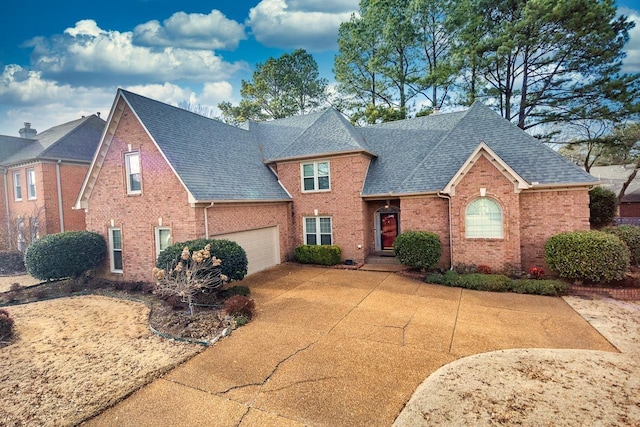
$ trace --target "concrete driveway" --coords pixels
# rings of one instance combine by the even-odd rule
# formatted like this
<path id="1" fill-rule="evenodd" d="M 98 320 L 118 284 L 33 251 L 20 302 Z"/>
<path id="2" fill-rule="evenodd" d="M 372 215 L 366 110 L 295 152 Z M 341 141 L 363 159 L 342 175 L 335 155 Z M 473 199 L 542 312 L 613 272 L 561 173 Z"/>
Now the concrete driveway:
<path id="1" fill-rule="evenodd" d="M 258 309 L 254 320 L 202 353 L 89 422 L 89 425 L 123 425 L 174 426 L 182 425 L 257 426 L 315 425 L 320 426 L 391 425 L 418 385 L 439 367 L 461 357 L 494 350 L 513 348 L 553 348 L 618 351 L 560 298 L 472 291 L 426 284 L 391 273 L 317 268 L 292 265 L 282 265 L 246 278 L 242 283 L 250 287 Z"/>

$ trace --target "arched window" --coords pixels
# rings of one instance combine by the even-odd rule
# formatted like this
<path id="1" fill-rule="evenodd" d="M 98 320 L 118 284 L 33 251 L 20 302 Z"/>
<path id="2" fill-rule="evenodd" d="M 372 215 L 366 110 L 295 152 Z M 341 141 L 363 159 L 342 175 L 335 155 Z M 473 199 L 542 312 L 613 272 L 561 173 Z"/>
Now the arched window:
<path id="1" fill-rule="evenodd" d="M 466 238 L 503 238 L 503 232 L 502 210 L 499 204 L 493 199 L 486 197 L 480 197 L 471 202 L 467 207 L 465 216 L 466 224 Z"/>

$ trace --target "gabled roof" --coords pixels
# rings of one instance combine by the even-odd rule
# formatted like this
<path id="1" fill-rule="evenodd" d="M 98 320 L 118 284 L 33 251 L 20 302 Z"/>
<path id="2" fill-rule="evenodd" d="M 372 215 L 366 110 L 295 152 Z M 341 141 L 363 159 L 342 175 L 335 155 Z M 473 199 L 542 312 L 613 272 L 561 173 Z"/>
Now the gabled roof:
<path id="1" fill-rule="evenodd" d="M 296 128 L 302 131 L 301 133 L 291 133 L 287 139 L 284 135 L 271 135 L 272 138 L 277 138 L 277 142 L 272 139 L 267 145 L 273 144 L 280 146 L 271 152 L 271 157 L 267 157 L 265 161 L 272 162 L 288 159 L 323 156 L 342 153 L 365 152 L 374 155 L 369 149 L 362 135 L 334 108 L 330 108 L 321 113 L 314 115 L 315 120 L 309 123 L 308 119 L 302 120 L 304 127 Z M 273 126 L 282 129 L 280 121 L 264 122 L 261 126 L 265 128 Z M 295 123 L 296 119 L 288 122 Z"/>
<path id="2" fill-rule="evenodd" d="M 396 124 L 391 123 L 372 127 L 364 131 L 370 146 L 379 153 L 379 158 L 372 161 L 362 195 L 407 194 L 442 191 L 481 144 L 486 144 L 494 154 L 511 168 L 515 174 L 533 186 L 593 184 L 596 179 L 487 107 L 479 103 L 475 103 L 466 111 L 405 120 Z M 374 141 L 386 146 L 384 152 Z"/>
<path id="3" fill-rule="evenodd" d="M 190 195 L 190 202 L 290 200 L 290 196 L 279 183 L 274 173 L 262 163 L 262 154 L 257 143 L 248 131 L 175 107 L 141 96 L 119 88 L 110 117 L 110 122 L 120 100 L 129 106 L 180 180 Z M 101 164 L 97 157 L 92 165 L 78 200 L 80 202 L 86 199 L 92 188 L 90 177 Z M 106 136 L 100 146 L 110 142 Z"/>
<path id="4" fill-rule="evenodd" d="M 6 136 L 0 136 L 0 146 L 11 140 L 19 140 L 20 143 L 14 142 L 14 146 L 21 145 L 20 149 L 15 151 L 6 157 L 0 155 L 2 165 L 9 165 L 34 160 L 63 160 L 89 162 L 92 158 L 105 126 L 105 121 L 95 115 L 92 115 L 50 128 L 36 135 L 33 139 L 17 138 Z"/>
<path id="5" fill-rule="evenodd" d="M 6 164 L 6 159 L 8 159 L 18 152 L 26 147 L 34 141 L 32 140 L 24 138 L 0 135 L 0 166 Z"/>

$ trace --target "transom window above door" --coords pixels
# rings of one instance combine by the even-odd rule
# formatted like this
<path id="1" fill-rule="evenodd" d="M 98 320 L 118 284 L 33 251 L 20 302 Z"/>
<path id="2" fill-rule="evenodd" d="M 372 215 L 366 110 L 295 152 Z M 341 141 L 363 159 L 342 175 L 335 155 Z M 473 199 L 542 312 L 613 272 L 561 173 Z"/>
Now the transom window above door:
<path id="1" fill-rule="evenodd" d="M 303 192 L 326 191 L 330 190 L 330 168 L 329 161 L 323 161 L 319 162 L 301 163 L 302 186 Z"/>

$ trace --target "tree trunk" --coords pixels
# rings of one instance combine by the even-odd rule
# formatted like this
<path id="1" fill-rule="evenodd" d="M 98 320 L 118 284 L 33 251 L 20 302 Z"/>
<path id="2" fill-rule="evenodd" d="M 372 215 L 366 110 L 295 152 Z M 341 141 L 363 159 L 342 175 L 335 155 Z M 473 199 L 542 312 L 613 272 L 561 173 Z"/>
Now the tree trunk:
<path id="1" fill-rule="evenodd" d="M 616 199 L 616 206 L 615 204 L 616 210 L 624 197 L 626 191 L 630 184 L 636 176 L 640 167 L 640 158 L 639 158 L 636 163 L 634 169 L 626 181 L 623 185 Z"/>

